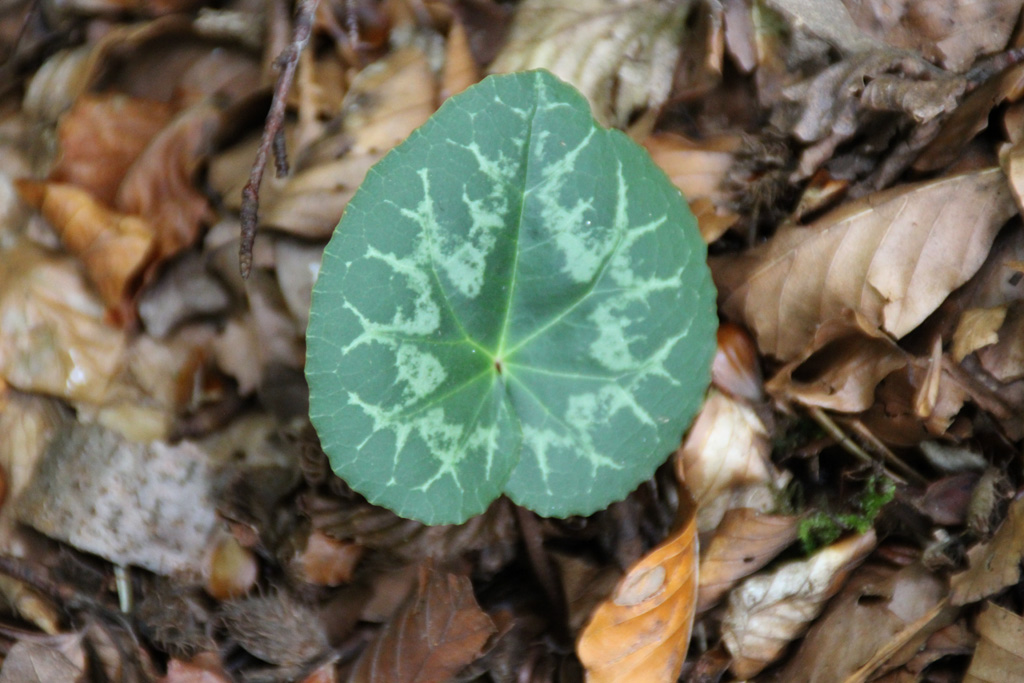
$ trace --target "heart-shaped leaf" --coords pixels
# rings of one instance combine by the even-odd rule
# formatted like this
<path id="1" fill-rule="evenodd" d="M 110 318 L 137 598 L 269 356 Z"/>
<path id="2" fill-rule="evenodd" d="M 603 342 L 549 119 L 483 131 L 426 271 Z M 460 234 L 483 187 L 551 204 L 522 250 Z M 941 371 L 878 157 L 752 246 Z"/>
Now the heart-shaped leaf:
<path id="1" fill-rule="evenodd" d="M 703 397 L 715 344 L 715 294 L 705 262 L 705 248 L 684 199 L 642 149 L 620 132 L 598 127 L 583 96 L 548 72 L 538 71 L 489 77 L 446 102 L 430 120 L 371 169 L 326 248 L 314 292 L 307 336 L 311 418 L 336 472 L 372 502 L 427 523 L 455 523 L 477 514 L 502 493 L 545 516 L 587 515 L 621 498 L 651 474 L 678 442 Z"/>

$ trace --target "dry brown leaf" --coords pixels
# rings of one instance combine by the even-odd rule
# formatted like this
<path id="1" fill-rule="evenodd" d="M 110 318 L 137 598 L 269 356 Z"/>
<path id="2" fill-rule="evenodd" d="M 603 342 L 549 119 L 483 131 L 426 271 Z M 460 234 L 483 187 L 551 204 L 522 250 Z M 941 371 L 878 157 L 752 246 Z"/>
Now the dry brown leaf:
<path id="1" fill-rule="evenodd" d="M 808 559 L 788 563 L 771 572 L 763 573 L 749 579 L 731 593 L 722 625 L 722 640 L 734 658 L 730 669 L 738 678 L 748 678 L 755 675 L 778 658 L 791 641 L 798 637 L 819 614 L 827 602 L 840 588 L 848 575 L 874 548 L 876 540 L 874 530 L 849 538 L 822 549 Z"/>
<path id="2" fill-rule="evenodd" d="M 422 683 L 446 681 L 479 656 L 486 642 L 496 631 L 494 623 L 477 605 L 469 578 L 421 568 L 417 591 L 369 645 L 354 665 L 347 683 Z"/>
<path id="3" fill-rule="evenodd" d="M 713 242 L 738 220 L 739 216 L 725 208 L 728 199 L 720 189 L 720 185 L 734 161 L 734 153 L 739 148 L 740 140 L 734 136 L 722 136 L 698 142 L 691 141 L 679 135 L 663 133 L 648 137 L 643 144 L 656 163 L 683 193 L 697 218 L 701 233 L 707 243 Z"/>
<path id="4" fill-rule="evenodd" d="M 201 653 L 189 661 L 172 659 L 168 662 L 167 675 L 158 682 L 160 683 L 230 683 L 231 679 L 224 670 L 217 655 L 210 653 Z"/>
<path id="5" fill-rule="evenodd" d="M 261 205 L 261 224 L 275 228 L 303 238 L 316 239 L 326 239 L 331 236 L 348 202 L 355 193 L 369 170 L 382 156 L 375 154 L 354 155 L 350 154 L 337 160 L 318 164 L 295 174 L 284 185 L 278 194 L 272 196 Z M 239 194 L 244 181 L 238 187 Z"/>
<path id="6" fill-rule="evenodd" d="M 1024 141 L 1000 149 L 999 158 L 1000 164 L 1006 174 L 1011 189 L 1019 207 L 1024 207 Z M 1020 65 L 1023 70 L 1024 65 Z"/>
<path id="7" fill-rule="evenodd" d="M 163 260 L 192 245 L 197 238 L 202 224 L 213 217 L 206 198 L 196 187 L 193 176 L 202 158 L 208 153 L 214 136 L 221 124 L 221 111 L 207 101 L 196 105 L 182 113 L 156 136 L 127 173 L 118 191 L 116 205 L 119 210 L 144 217 L 155 228 L 159 259 Z"/>
<path id="8" fill-rule="evenodd" d="M 768 489 L 775 483 L 777 476 L 768 456 L 770 449 L 767 432 L 761 420 L 749 406 L 712 388 L 684 442 L 676 454 L 676 466 L 698 504 L 698 532 L 704 533 L 716 527 L 727 509 L 734 506 L 744 507 L 741 495 L 733 496 L 750 488 Z"/>
<path id="9" fill-rule="evenodd" d="M 975 627 L 980 639 L 964 679 L 964 683 L 1001 683 L 1005 681 L 1017 680 L 1024 669 L 1024 618 L 989 601 L 978 616 Z"/>
<path id="10" fill-rule="evenodd" d="M 645 139 L 644 145 L 654 161 L 689 200 L 705 197 L 720 196 L 719 186 L 734 161 L 735 152 L 739 149 L 741 141 L 737 136 L 722 136 L 696 142 L 679 135 L 667 133 L 660 133 Z"/>
<path id="11" fill-rule="evenodd" d="M 955 162 L 961 157 L 966 146 L 978 133 L 987 127 L 991 111 L 1005 100 L 1018 100 L 1024 90 L 1024 65 L 1018 65 L 991 79 L 972 91 L 943 123 L 941 129 L 920 154 L 913 164 L 913 168 L 918 171 L 934 171 L 945 167 Z"/>
<path id="12" fill-rule="evenodd" d="M 812 627 L 780 676 L 780 680 L 814 683 L 861 683 L 883 666 L 890 668 L 904 664 L 931 633 L 948 624 L 954 615 L 948 606 L 943 612 L 946 583 L 917 563 L 897 570 L 890 566 L 874 565 L 859 568 L 842 590 L 829 604 L 825 613 Z"/>
<path id="13" fill-rule="evenodd" d="M 94 65 L 94 46 L 86 44 L 73 48 L 60 50 L 48 58 L 34 74 L 28 84 L 22 105 L 23 111 L 28 117 L 47 122 L 56 122 L 62 113 L 69 109 L 81 94 L 85 92 L 89 86 L 89 78 Z"/>
<path id="14" fill-rule="evenodd" d="M 898 339 L 918 326 L 953 291 L 973 275 L 982 264 L 997 233 L 1007 219 L 1018 211 L 1000 169 L 990 169 L 896 188 L 851 202 L 807 227 L 784 227 L 768 242 L 743 254 L 709 259 L 725 313 L 752 330 L 762 351 L 786 362 L 797 356 L 811 341 L 818 326 L 851 310 Z"/>
<path id="15" fill-rule="evenodd" d="M 725 0 L 722 4 L 723 8 L 724 40 L 726 48 L 741 71 L 748 74 L 757 66 L 758 58 L 754 24 L 750 3 L 745 0 Z"/>
<path id="16" fill-rule="evenodd" d="M 48 256 L 42 250 L 26 242 L 6 251 L 0 262 L 0 318 L 3 322 L 3 333 L 0 337 L 0 376 L 12 386 L 27 392 L 38 392 L 70 400 L 99 404 L 106 399 L 109 386 L 122 364 L 125 345 L 124 333 L 105 322 L 105 309 L 86 284 L 73 259 Z"/>
<path id="17" fill-rule="evenodd" d="M 139 99 L 119 94 L 84 94 L 60 120 L 57 131 L 59 141 L 60 157 L 50 176 L 50 181 L 71 184 L 89 192 L 97 201 L 113 207 L 118 188 L 131 165 L 156 135 L 165 127 L 172 117 L 171 107 L 166 103 Z"/>
<path id="18" fill-rule="evenodd" d="M 1019 581 L 1021 572 L 1021 561 L 1024 556 L 1024 497 L 1020 497 L 1011 504 L 1006 518 L 990 541 L 973 547 L 968 553 L 970 568 L 952 576 L 950 602 L 954 605 L 962 605 L 975 602 L 994 594 Z"/>
<path id="19" fill-rule="evenodd" d="M 982 348 L 996 343 L 999 339 L 998 332 L 1006 319 L 1007 311 L 1006 305 L 989 308 L 974 308 L 964 311 L 960 317 L 953 335 L 952 357 L 959 364 L 966 356 Z"/>
<path id="20" fill-rule="evenodd" d="M 180 93 L 180 80 L 197 61 L 209 59 L 211 43 L 197 34 L 191 18 L 183 15 L 171 15 L 148 21 L 107 25 L 102 37 L 74 49 L 61 51 L 52 57 L 37 71 L 28 88 L 24 104 L 25 110 L 45 121 L 54 121 L 102 77 L 104 90 L 123 93 L 136 98 L 155 101 L 173 102 Z M 236 72 L 225 74 L 207 71 L 205 84 L 207 94 L 220 93 L 233 99 L 252 90 L 258 84 L 247 78 L 239 78 Z M 217 47 L 218 53 L 230 52 L 247 61 L 252 61 L 244 50 L 225 44 Z"/>
<path id="21" fill-rule="evenodd" d="M 903 675 L 903 679 L 909 683 L 917 683 L 926 668 L 941 658 L 949 656 L 969 656 L 974 652 L 977 638 L 969 631 L 963 620 L 958 620 L 952 624 L 938 630 L 929 637 L 926 642 L 914 656 L 902 669 L 898 669 L 889 674 L 892 678 L 874 678 L 873 681 L 898 683 L 901 679 L 896 676 Z"/>
<path id="22" fill-rule="evenodd" d="M 798 518 L 793 516 L 769 515 L 747 508 L 728 510 L 700 557 L 697 611 L 702 612 L 708 609 L 739 581 L 760 569 L 797 538 Z"/>
<path id="23" fill-rule="evenodd" d="M 676 530 L 662 543 L 630 568 L 609 597 L 597 607 L 578 639 L 577 653 L 587 673 L 587 683 L 628 683 L 634 681 L 653 683 L 671 683 L 677 680 L 687 652 L 696 606 L 698 556 L 695 504 L 683 486 L 680 493 L 680 508 Z"/>
<path id="24" fill-rule="evenodd" d="M 907 356 L 891 339 L 875 330 L 857 316 L 844 316 L 824 323 L 816 331 L 809 347 L 795 359 L 782 368 L 765 386 L 766 390 L 778 400 L 850 413 L 865 411 L 874 403 L 876 386 L 887 376 L 907 364 Z"/>
<path id="25" fill-rule="evenodd" d="M 1010 306 L 1006 319 L 998 333 L 998 341 L 993 345 L 980 350 L 978 356 L 982 366 L 997 379 L 1002 382 L 1009 382 L 1024 378 L 1024 304 L 1018 302 Z"/>
<path id="26" fill-rule="evenodd" d="M 223 601 L 239 598 L 251 590 L 259 576 L 259 565 L 254 553 L 240 544 L 235 537 L 224 532 L 216 543 L 213 551 L 210 555 L 205 587 L 207 593 L 218 600 Z"/>
<path id="27" fill-rule="evenodd" d="M 24 640 L 15 643 L 5 657 L 0 675 L 0 683 L 79 683 L 85 674 L 86 660 L 80 633 L 56 637 L 50 643 Z"/>
<path id="28" fill-rule="evenodd" d="M 85 14 L 106 14 L 129 13 L 156 16 L 174 13 L 182 13 L 187 12 L 200 4 L 198 0 L 73 0 L 67 4 L 68 11 L 79 12 Z"/>
<path id="29" fill-rule="evenodd" d="M 18 191 L 26 201 L 35 206 L 56 230 L 67 249 L 81 260 L 89 277 L 108 306 L 115 308 L 124 303 L 131 295 L 130 286 L 136 276 L 150 259 L 154 243 L 154 228 L 149 222 L 137 216 L 118 213 L 101 204 L 87 192 L 72 185 L 21 180 L 17 182 Z"/>
<path id="30" fill-rule="evenodd" d="M 445 56 L 445 61 L 441 77 L 440 95 L 441 99 L 445 99 L 462 91 L 480 80 L 480 70 L 470 49 L 469 38 L 462 22 L 455 18 L 449 30 Z"/>
<path id="31" fill-rule="evenodd" d="M 720 238 L 739 221 L 740 215 L 725 209 L 719 209 L 710 198 L 699 198 L 690 202 L 690 208 L 697 220 L 701 236 L 707 245 Z"/>
<path id="32" fill-rule="evenodd" d="M 877 46 L 878 42 L 869 34 L 858 27 L 847 8 L 841 0 L 766 0 L 766 5 L 784 16 L 794 28 L 810 33 L 825 41 L 845 54 L 857 53 Z"/>
<path id="33" fill-rule="evenodd" d="M 308 325 L 312 288 L 318 275 L 323 248 L 321 244 L 290 239 L 283 237 L 274 241 L 275 273 L 282 295 L 289 311 L 303 329 Z"/>
<path id="34" fill-rule="evenodd" d="M 716 353 L 712 363 L 712 382 L 715 387 L 732 396 L 742 398 L 755 404 L 763 399 L 763 379 L 756 347 L 748 334 L 741 327 L 724 321 L 719 327 L 716 334 L 717 342 Z"/>
<path id="35" fill-rule="evenodd" d="M 973 0 L 969 2 L 894 2 L 890 0 L 845 0 L 844 3 L 858 26 L 894 46 L 921 52 L 926 58 L 936 61 L 946 68 L 955 71 L 966 70 L 978 56 L 998 52 L 1006 47 L 1021 10 L 1021 0 Z"/>
<path id="36" fill-rule="evenodd" d="M 207 269 L 204 257 L 194 252 L 189 252 L 161 271 L 157 279 L 148 283 L 137 299 L 138 314 L 147 332 L 159 339 L 165 338 L 187 321 L 202 317 L 212 317 L 225 311 L 231 303 L 231 299 L 222 282 Z"/>
<path id="37" fill-rule="evenodd" d="M 543 68 L 572 84 L 588 98 L 597 119 L 606 125 L 625 126 L 636 111 L 658 108 L 668 97 L 687 17 L 690 11 L 690 3 L 672 2 L 651 3 L 644 0 L 622 0 L 612 3 L 601 0 L 527 0 L 518 6 L 507 42 L 491 66 L 492 72 L 503 73 Z"/>
<path id="38" fill-rule="evenodd" d="M 351 84 L 342 104 L 343 125 L 345 133 L 351 141 L 351 154 L 382 154 L 404 140 L 414 130 L 424 123 L 437 108 L 438 86 L 425 54 L 417 48 L 407 47 L 395 51 L 361 71 Z"/>
<path id="39" fill-rule="evenodd" d="M 358 563 L 364 553 L 364 548 L 358 544 L 332 538 L 320 530 L 314 530 L 310 535 L 304 549 L 296 555 L 293 562 L 303 580 L 311 584 L 334 587 L 351 581 Z"/>
<path id="40" fill-rule="evenodd" d="M 325 239 L 331 235 L 345 207 L 363 180 L 370 167 L 395 145 L 402 141 L 432 115 L 437 105 L 437 84 L 423 51 L 411 47 L 398 50 L 360 72 L 351 84 L 343 102 L 341 132 L 318 139 L 304 152 L 293 176 L 276 191 L 261 197 L 261 223 L 305 238 Z M 230 156 L 222 155 L 222 161 L 213 168 L 218 172 L 215 187 L 232 200 L 248 179 L 252 155 L 248 152 Z"/>
<path id="41" fill-rule="evenodd" d="M 849 190 L 850 181 L 833 177 L 826 169 L 819 169 L 809 180 L 801 195 L 799 202 L 793 212 L 793 220 L 797 222 L 803 222 L 804 217 L 814 214 L 818 214 L 835 207 Z"/>
<path id="42" fill-rule="evenodd" d="M 551 553 L 552 558 L 558 567 L 567 607 L 569 628 L 571 633 L 580 633 L 598 605 L 610 595 L 623 574 L 617 565 L 600 562 L 593 558 L 583 557 L 556 551 Z"/>
<path id="43" fill-rule="evenodd" d="M 972 492 L 980 477 L 977 472 L 962 472 L 954 475 L 947 476 L 930 483 L 922 494 L 912 499 L 915 506 L 920 512 L 928 517 L 936 524 L 942 526 L 961 526 L 965 523 Z"/>

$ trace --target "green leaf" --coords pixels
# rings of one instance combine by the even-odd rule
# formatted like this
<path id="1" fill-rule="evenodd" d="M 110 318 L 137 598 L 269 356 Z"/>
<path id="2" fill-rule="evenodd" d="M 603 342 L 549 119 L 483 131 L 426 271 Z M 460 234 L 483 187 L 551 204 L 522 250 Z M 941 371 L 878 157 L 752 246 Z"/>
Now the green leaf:
<path id="1" fill-rule="evenodd" d="M 481 512 L 500 494 L 547 517 L 592 513 L 627 495 L 673 451 L 704 397 L 715 345 L 715 295 L 697 225 L 683 198 L 642 149 L 618 131 L 598 127 L 580 93 L 546 71 L 493 76 L 447 101 L 427 123 L 373 167 L 351 202 L 324 253 L 306 336 L 311 418 L 335 471 L 370 501 L 426 523 L 457 523 Z"/>

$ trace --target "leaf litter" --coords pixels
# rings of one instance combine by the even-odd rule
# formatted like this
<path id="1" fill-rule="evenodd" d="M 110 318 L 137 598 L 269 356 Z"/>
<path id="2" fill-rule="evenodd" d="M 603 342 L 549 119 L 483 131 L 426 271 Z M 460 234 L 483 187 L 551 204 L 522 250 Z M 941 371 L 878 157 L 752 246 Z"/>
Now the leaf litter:
<path id="1" fill-rule="evenodd" d="M 1024 261 L 1020 2 L 704 2 L 620 3 L 358 0 L 321 4 L 288 101 L 283 136 L 291 170 L 263 182 L 252 277 L 237 277 L 239 210 L 281 52 L 291 31 L 288 7 L 190 2 L 71 3 L 44 20 L 24 1 L 0 9 L 3 104 L 0 111 L 0 565 L 2 680 L 578 681 L 771 680 L 1004 681 L 1020 671 L 1021 441 L 1024 436 Z M 710 249 L 723 320 L 712 390 L 672 462 L 622 502 L 588 518 L 538 519 L 503 500 L 461 526 L 425 527 L 371 506 L 333 475 L 308 424 L 302 365 L 309 299 L 323 245 L 370 166 L 431 115 L 442 100 L 492 72 L 546 66 L 582 88 L 599 118 L 629 130 L 687 195 Z M 894 480 L 892 502 L 867 505 L 878 480 Z"/>

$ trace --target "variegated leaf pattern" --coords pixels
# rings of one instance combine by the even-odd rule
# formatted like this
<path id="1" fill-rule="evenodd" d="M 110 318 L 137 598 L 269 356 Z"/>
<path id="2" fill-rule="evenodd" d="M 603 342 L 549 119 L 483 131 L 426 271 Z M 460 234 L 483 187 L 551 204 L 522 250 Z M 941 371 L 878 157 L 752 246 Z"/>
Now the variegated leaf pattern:
<path id="1" fill-rule="evenodd" d="M 447 101 L 429 121 L 372 168 L 327 246 L 314 294 L 307 338 L 311 417 L 336 472 L 372 502 L 427 523 L 456 523 L 478 513 L 502 493 L 545 516 L 588 514 L 624 497 L 672 451 L 703 397 L 715 342 L 715 294 L 705 262 L 705 248 L 683 198 L 641 148 L 621 133 L 597 126 L 582 95 L 546 71 L 493 76 Z"/>

